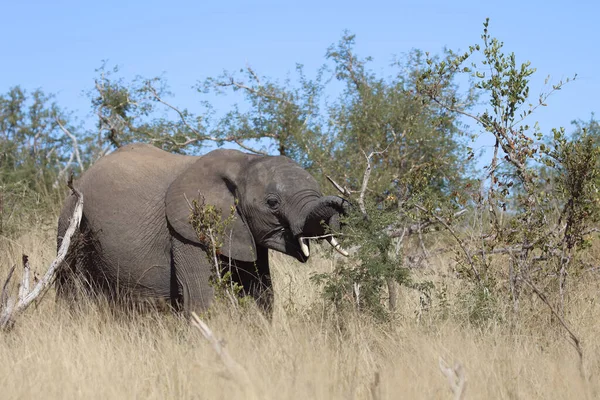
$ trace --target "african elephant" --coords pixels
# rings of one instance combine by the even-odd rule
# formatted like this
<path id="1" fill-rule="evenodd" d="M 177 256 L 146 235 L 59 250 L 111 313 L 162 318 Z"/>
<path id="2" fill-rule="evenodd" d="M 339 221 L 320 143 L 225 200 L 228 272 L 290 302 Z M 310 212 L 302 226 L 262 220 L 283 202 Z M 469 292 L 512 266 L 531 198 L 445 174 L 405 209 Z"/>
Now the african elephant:
<path id="1" fill-rule="evenodd" d="M 322 196 L 315 178 L 287 157 L 250 155 L 236 150 L 217 149 L 202 156 L 175 155 L 146 144 L 133 144 L 122 147 L 99 160 L 73 184 L 83 195 L 83 215 L 78 235 L 56 280 L 58 298 L 65 299 L 75 295 L 76 282 L 85 282 L 86 288 L 98 293 L 108 294 L 110 298 L 119 298 L 128 294 L 136 298 L 162 299 L 186 313 L 205 310 L 211 303 L 214 294 L 209 279 L 215 269 L 207 256 L 207 243 L 201 240 L 189 221 L 191 200 L 199 199 L 220 209 L 223 218 L 233 215 L 220 248 L 219 262 L 234 268 L 233 278 L 242 286 L 245 293 L 255 298 L 259 306 L 270 314 L 273 298 L 269 264 L 268 249 L 280 251 L 305 263 L 311 254 L 307 237 L 324 235 L 324 222 L 339 229 L 339 215 L 345 213 L 345 200 L 336 196 Z M 66 200 L 59 218 L 57 240 L 60 245 L 76 201 L 72 194 Z M 327 238 L 330 243 L 343 253 L 335 239 Z"/>

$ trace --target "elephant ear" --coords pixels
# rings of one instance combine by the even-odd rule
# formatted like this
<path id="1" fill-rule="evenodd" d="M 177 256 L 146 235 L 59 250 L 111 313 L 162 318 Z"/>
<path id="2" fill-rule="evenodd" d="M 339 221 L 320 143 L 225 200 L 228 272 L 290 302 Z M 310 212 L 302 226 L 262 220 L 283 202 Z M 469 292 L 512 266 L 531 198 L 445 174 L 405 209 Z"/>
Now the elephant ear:
<path id="1" fill-rule="evenodd" d="M 200 204 L 213 205 L 221 211 L 222 222 L 231 215 L 232 207 L 236 209 L 232 222 L 226 224 L 224 235 L 221 239 L 223 245 L 220 249 L 221 254 L 237 260 L 251 262 L 256 261 L 256 248 L 254 240 L 249 228 L 240 214 L 235 200 L 236 188 L 235 181 L 232 177 L 232 165 L 236 164 L 226 157 L 216 157 L 209 153 L 194 163 L 177 178 L 170 186 L 166 195 L 166 216 L 173 229 L 180 235 L 189 241 L 207 246 L 208 242 L 201 241 L 190 222 L 192 200 L 198 200 Z M 244 153 L 238 152 L 240 156 Z"/>

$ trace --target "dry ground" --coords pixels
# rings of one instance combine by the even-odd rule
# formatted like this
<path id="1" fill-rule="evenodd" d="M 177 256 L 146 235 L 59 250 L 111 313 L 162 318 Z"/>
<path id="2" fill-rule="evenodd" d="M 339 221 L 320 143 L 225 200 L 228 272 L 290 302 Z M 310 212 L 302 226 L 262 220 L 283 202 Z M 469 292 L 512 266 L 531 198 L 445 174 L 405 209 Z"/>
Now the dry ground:
<path id="1" fill-rule="evenodd" d="M 274 261 L 277 304 L 274 320 L 269 324 L 252 309 L 242 316 L 222 310 L 206 321 L 248 375 L 250 383 L 242 386 L 240 376 L 232 376 L 200 333 L 181 320 L 169 315 L 147 315 L 116 319 L 94 307 L 73 317 L 55 306 L 51 292 L 38 307 L 27 311 L 12 332 L 0 335 L 0 399 L 138 398 L 143 399 L 228 399 L 236 397 L 264 399 L 452 399 L 451 385 L 438 366 L 440 356 L 450 363 L 460 363 L 466 379 L 465 399 L 580 399 L 600 397 L 600 345 L 597 340 L 600 329 L 599 280 L 591 275 L 580 283 L 570 302 L 568 319 L 583 342 L 585 358 L 583 379 L 576 354 L 560 329 L 548 322 L 548 314 L 541 306 L 517 324 L 491 323 L 479 328 L 460 321 L 456 295 L 458 284 L 455 278 L 432 272 L 431 278 L 447 284 L 450 318 L 440 319 L 434 304 L 431 310 L 419 313 L 419 294 L 402 288 L 398 317 L 392 323 L 378 324 L 357 316 L 336 316 L 325 311 L 316 287 L 308 280 L 311 272 L 332 270 L 334 261 L 319 257 L 304 265 L 278 255 Z M 41 230 L 16 241 L 2 239 L 0 245 L 0 277 L 4 277 L 10 265 L 19 263 L 21 252 L 29 254 L 32 265 L 41 272 L 54 257 L 54 241 L 51 230 Z M 447 262 L 440 259 L 440 269 Z"/>

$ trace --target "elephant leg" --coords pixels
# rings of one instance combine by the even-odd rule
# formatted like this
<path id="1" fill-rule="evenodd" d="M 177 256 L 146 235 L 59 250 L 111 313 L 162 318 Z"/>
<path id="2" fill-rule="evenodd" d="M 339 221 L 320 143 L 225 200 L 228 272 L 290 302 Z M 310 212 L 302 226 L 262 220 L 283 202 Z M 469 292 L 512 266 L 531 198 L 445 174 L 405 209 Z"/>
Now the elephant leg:
<path id="1" fill-rule="evenodd" d="M 250 289 L 250 293 L 254 298 L 261 309 L 267 318 L 271 319 L 273 310 L 274 296 L 272 285 L 268 255 L 268 249 L 261 246 L 257 246 L 258 257 L 256 263 L 256 268 L 258 276 L 254 284 Z"/>
<path id="2" fill-rule="evenodd" d="M 257 260 L 253 263 L 236 263 L 237 272 L 236 277 L 238 282 L 243 286 L 245 294 L 251 296 L 256 302 L 259 308 L 269 320 L 272 318 L 274 295 L 272 285 L 268 256 L 268 249 L 261 246 L 257 246 Z"/>
<path id="3" fill-rule="evenodd" d="M 209 283 L 209 279 L 212 272 L 210 264 L 205 253 L 199 246 L 181 241 L 173 236 L 172 241 L 172 253 L 173 271 L 180 293 L 183 298 L 183 305 L 184 313 L 188 318 L 192 311 L 197 312 L 201 312 L 206 311 L 213 301 L 214 294 L 213 289 Z"/>

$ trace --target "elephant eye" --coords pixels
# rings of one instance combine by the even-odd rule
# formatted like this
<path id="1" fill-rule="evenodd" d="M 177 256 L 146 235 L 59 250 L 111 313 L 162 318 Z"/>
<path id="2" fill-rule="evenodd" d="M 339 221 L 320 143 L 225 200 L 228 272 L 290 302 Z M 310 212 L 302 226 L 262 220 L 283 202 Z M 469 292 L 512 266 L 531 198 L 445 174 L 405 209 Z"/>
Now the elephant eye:
<path id="1" fill-rule="evenodd" d="M 272 209 L 277 209 L 279 206 L 279 201 L 277 198 L 273 197 L 269 197 L 266 201 L 267 205 Z"/>

